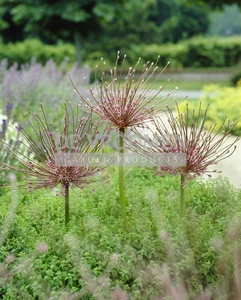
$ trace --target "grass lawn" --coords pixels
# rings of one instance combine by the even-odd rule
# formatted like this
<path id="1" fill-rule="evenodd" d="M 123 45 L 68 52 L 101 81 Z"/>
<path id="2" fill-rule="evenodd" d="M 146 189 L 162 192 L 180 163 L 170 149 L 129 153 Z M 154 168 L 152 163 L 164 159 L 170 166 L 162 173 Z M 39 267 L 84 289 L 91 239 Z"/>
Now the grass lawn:
<path id="1" fill-rule="evenodd" d="M 168 83 L 167 80 L 159 80 L 153 85 L 153 89 L 157 89 L 160 86 L 165 86 L 165 90 L 171 90 L 178 86 L 179 90 L 195 90 L 199 91 L 202 90 L 203 86 L 209 84 L 217 84 L 221 86 L 230 86 L 230 83 L 227 81 L 210 81 L 186 80 L 175 80 L 171 79 Z"/>

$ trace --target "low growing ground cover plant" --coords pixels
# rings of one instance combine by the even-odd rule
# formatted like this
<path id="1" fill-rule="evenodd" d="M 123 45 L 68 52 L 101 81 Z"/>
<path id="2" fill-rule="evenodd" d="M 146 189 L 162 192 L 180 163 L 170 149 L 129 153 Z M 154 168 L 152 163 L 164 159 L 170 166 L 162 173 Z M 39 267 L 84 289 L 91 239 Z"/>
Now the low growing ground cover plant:
<path id="1" fill-rule="evenodd" d="M 0 219 L 2 230 L 8 225 L 8 230 L 4 240 L 1 239 L 0 258 L 0 294 L 3 299 L 98 299 L 176 299 L 180 300 L 189 299 L 237 299 L 240 295 L 240 251 L 241 243 L 240 220 L 241 212 L 240 191 L 231 186 L 226 179 L 219 178 L 206 181 L 194 180 L 187 183 L 186 214 L 188 218 L 179 218 L 179 208 L 176 204 L 179 194 L 179 177 L 167 175 L 160 179 L 153 176 L 151 171 L 131 167 L 125 175 L 127 196 L 130 200 L 127 207 L 129 228 L 124 233 L 120 223 L 118 192 L 118 174 L 114 168 L 109 168 L 110 182 L 104 185 L 94 184 L 95 193 L 90 187 L 86 192 L 71 193 L 71 217 L 68 234 L 64 229 L 64 221 L 58 210 L 64 209 L 64 201 L 44 190 L 39 190 L 29 194 L 25 190 L 12 193 L 9 189 L 0 199 L 1 210 Z M 11 223 L 8 215 L 12 212 Z M 14 196 L 16 209 L 14 214 Z"/>

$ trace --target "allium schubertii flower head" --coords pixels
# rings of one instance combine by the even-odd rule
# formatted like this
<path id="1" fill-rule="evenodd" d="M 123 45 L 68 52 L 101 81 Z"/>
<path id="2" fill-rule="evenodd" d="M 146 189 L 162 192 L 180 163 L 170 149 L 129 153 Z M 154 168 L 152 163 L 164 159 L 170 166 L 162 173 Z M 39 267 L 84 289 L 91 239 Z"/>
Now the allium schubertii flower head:
<path id="1" fill-rule="evenodd" d="M 217 172 L 216 170 L 210 171 L 208 167 L 216 164 L 220 161 L 229 157 L 236 149 L 235 144 L 239 137 L 231 141 L 228 141 L 229 137 L 237 122 L 231 123 L 226 117 L 218 127 L 216 120 L 209 121 L 207 117 L 208 107 L 203 110 L 200 102 L 199 109 L 190 111 L 186 103 L 186 111 L 182 113 L 177 104 L 175 113 L 169 108 L 165 109 L 166 118 L 165 122 L 162 117 L 157 117 L 154 121 L 154 127 L 151 138 L 137 130 L 133 130 L 141 140 L 129 144 L 132 150 L 145 155 L 153 159 L 153 162 L 158 161 L 161 155 L 166 155 L 162 157 L 164 163 L 158 167 L 154 167 L 156 175 L 161 175 L 170 174 L 174 175 L 181 174 L 181 197 L 180 201 L 181 209 L 181 216 L 183 213 L 184 191 L 186 179 L 192 179 L 203 174 L 210 176 L 209 172 Z M 179 164 L 174 164 L 179 160 L 183 160 L 184 157 L 184 161 Z M 169 159 L 168 164 L 165 160 Z"/>
<path id="2" fill-rule="evenodd" d="M 79 155 L 83 155 L 88 156 L 98 151 L 101 147 L 101 141 L 98 137 L 98 123 L 93 123 L 91 115 L 84 117 L 79 107 L 73 108 L 69 102 L 64 104 L 64 118 L 59 117 L 59 121 L 58 128 L 48 119 L 41 103 L 40 106 L 40 114 L 32 113 L 33 120 L 28 119 L 29 124 L 27 128 L 21 128 L 20 135 L 20 142 L 22 145 L 21 149 L 9 146 L 9 144 L 5 143 L 5 151 L 9 151 L 18 161 L 18 166 L 13 166 L 2 162 L 0 165 L 2 169 L 9 170 L 13 170 L 25 174 L 24 181 L 25 187 L 27 187 L 29 192 L 36 189 L 45 188 L 54 188 L 60 184 L 61 192 L 65 197 L 66 225 L 69 220 L 69 187 L 76 187 L 83 188 L 93 182 L 99 180 L 95 175 L 104 168 L 103 166 L 83 164 L 78 164 Z M 28 134 L 31 127 L 32 135 Z M 19 132 L 19 126 L 15 128 Z M 75 163 L 72 163 L 75 158 Z"/>
<path id="3" fill-rule="evenodd" d="M 185 154 L 185 162 L 183 166 L 175 167 L 175 165 L 166 166 L 161 166 L 156 170 L 156 174 L 163 175 L 167 173 L 174 174 L 181 174 L 185 175 L 187 179 L 192 179 L 203 174 L 210 176 L 209 172 L 216 172 L 216 170 L 210 171 L 208 167 L 216 164 L 220 161 L 230 156 L 235 150 L 235 143 L 239 138 L 237 137 L 234 141 L 227 143 L 231 131 L 236 126 L 237 122 L 232 123 L 225 118 L 222 122 L 221 126 L 217 127 L 217 121 L 208 121 L 207 117 L 208 107 L 204 111 L 200 102 L 199 109 L 190 111 L 186 103 L 186 111 L 182 114 L 177 104 L 175 113 L 169 107 L 165 111 L 165 121 L 160 117 L 155 118 L 154 122 L 154 130 L 152 130 L 152 138 L 144 136 L 138 131 L 134 130 L 137 135 L 141 137 L 141 141 L 145 141 L 145 146 L 141 143 L 135 141 L 133 149 L 141 153 L 146 153 L 155 159 L 161 153 L 173 154 L 173 158 L 177 154 Z"/>
<path id="4" fill-rule="evenodd" d="M 98 115 L 100 119 L 106 122 L 110 127 L 125 128 L 135 126 L 144 126 L 145 121 L 149 121 L 168 104 L 170 107 L 170 102 L 175 90 L 166 96 L 161 97 L 160 93 L 164 89 L 161 85 L 157 90 L 154 86 L 169 63 L 166 66 L 161 72 L 159 72 L 158 61 L 159 57 L 156 62 L 148 62 L 144 64 L 142 70 L 138 72 L 138 68 L 141 63 L 141 59 L 139 59 L 135 66 L 128 69 L 126 73 L 123 71 L 125 58 L 127 56 L 124 56 L 122 64 L 120 62 L 120 54 L 118 51 L 115 67 L 110 70 L 108 75 L 104 69 L 105 65 L 104 61 L 101 64 L 101 77 L 100 82 L 96 84 L 94 89 L 89 89 L 93 98 L 86 98 L 81 94 L 73 81 L 71 80 L 74 87 L 75 91 L 81 98 L 79 105 L 85 110 L 93 112 Z"/>

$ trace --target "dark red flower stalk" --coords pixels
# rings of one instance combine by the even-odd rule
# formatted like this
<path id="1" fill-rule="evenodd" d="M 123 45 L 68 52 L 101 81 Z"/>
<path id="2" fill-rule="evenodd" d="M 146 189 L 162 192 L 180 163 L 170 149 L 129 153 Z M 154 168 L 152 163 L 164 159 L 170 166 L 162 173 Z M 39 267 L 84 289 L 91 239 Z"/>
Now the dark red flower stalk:
<path id="1" fill-rule="evenodd" d="M 119 155 L 122 156 L 124 151 L 124 140 L 126 128 L 137 126 L 144 127 L 146 122 L 152 120 L 156 114 L 160 113 L 163 108 L 168 104 L 170 105 L 170 97 L 173 95 L 174 91 L 167 96 L 160 98 L 156 98 L 164 88 L 161 86 L 154 90 L 154 85 L 161 75 L 167 66 L 160 72 L 158 72 L 158 60 L 154 63 L 147 62 L 143 67 L 142 71 L 138 75 L 137 68 L 140 63 L 140 58 L 134 67 L 129 68 L 127 74 L 122 74 L 122 67 L 118 70 L 120 56 L 118 51 L 116 63 L 113 69 L 110 70 L 110 78 L 108 81 L 105 71 L 101 69 L 101 79 L 100 83 L 96 85 L 95 89 L 90 89 L 92 98 L 85 98 L 78 90 L 72 80 L 71 81 L 77 94 L 80 96 L 81 100 L 79 105 L 83 110 L 92 112 L 98 115 L 100 119 L 106 122 L 110 128 L 117 128 L 119 131 Z M 122 216 L 125 222 L 126 217 L 124 193 L 123 172 L 123 166 L 119 165 L 119 176 L 120 198 Z M 122 65 L 123 66 L 125 55 Z"/>
<path id="2" fill-rule="evenodd" d="M 208 166 L 216 164 L 220 161 L 229 157 L 235 150 L 235 144 L 238 139 L 238 137 L 232 142 L 228 143 L 227 141 L 233 128 L 236 126 L 237 122 L 232 123 L 225 118 L 222 122 L 221 126 L 217 128 L 217 124 L 215 120 L 211 121 L 207 126 L 207 117 L 208 107 L 203 111 L 200 103 L 198 110 L 189 111 L 187 103 L 185 113 L 181 113 L 177 104 L 177 115 L 169 108 L 165 111 L 167 119 L 167 123 L 164 122 L 162 118 L 158 117 L 154 120 L 154 130 L 152 138 L 144 136 L 135 129 L 135 133 L 145 142 L 145 147 L 141 142 L 134 141 L 132 150 L 144 154 L 146 154 L 156 160 L 161 153 L 170 154 L 170 164 L 165 164 L 157 168 L 155 174 L 162 176 L 165 174 L 181 174 L 181 213 L 183 212 L 184 188 L 186 179 L 192 179 L 203 174 L 210 176 L 209 172 L 218 172 L 215 170 L 209 171 Z M 175 167 L 175 160 L 184 158 L 178 157 L 178 154 L 185 154 L 185 162 L 181 166 Z"/>
<path id="3" fill-rule="evenodd" d="M 0 164 L 1 168 L 7 170 L 13 170 L 25 174 L 24 180 L 25 182 L 22 186 L 27 187 L 29 192 L 36 189 L 47 188 L 52 188 L 58 185 L 61 187 L 61 192 L 65 197 L 65 220 L 67 225 L 69 218 L 69 187 L 76 187 L 82 188 L 98 179 L 93 176 L 104 167 L 92 166 L 85 164 L 78 164 L 79 155 L 91 155 L 99 150 L 101 146 L 101 140 L 96 140 L 98 136 L 97 122 L 94 126 L 91 116 L 87 117 L 82 117 L 81 112 L 79 108 L 73 109 L 70 103 L 64 103 L 64 119 L 59 118 L 59 124 L 57 128 L 48 120 L 42 105 L 40 105 L 40 114 L 30 113 L 33 117 L 33 121 L 27 120 L 36 137 L 29 136 L 28 129 L 23 128 L 19 131 L 18 126 L 16 129 L 20 134 L 20 142 L 23 146 L 24 150 L 11 147 L 5 142 L 5 150 L 10 152 L 18 160 L 19 166 L 14 166 L 3 163 Z"/>

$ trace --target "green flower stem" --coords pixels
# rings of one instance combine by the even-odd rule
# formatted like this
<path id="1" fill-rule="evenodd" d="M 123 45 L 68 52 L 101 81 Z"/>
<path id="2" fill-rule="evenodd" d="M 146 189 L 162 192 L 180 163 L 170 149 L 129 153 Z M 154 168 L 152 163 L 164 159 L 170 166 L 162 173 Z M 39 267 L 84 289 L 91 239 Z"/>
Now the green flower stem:
<path id="1" fill-rule="evenodd" d="M 120 199 L 121 213 L 124 224 L 125 227 L 126 225 L 126 207 L 124 189 L 124 174 L 123 163 L 123 159 L 121 159 L 120 161 L 119 168 L 119 189 Z M 123 128 L 119 128 L 119 155 L 123 158 L 124 150 L 124 137 L 125 129 Z"/>
<path id="2" fill-rule="evenodd" d="M 64 189 L 65 187 L 65 226 L 67 226 L 69 222 L 69 185 L 65 185 Z"/>
<path id="3" fill-rule="evenodd" d="M 182 174 L 181 173 L 181 178 L 180 193 L 180 216 L 183 217 L 184 211 L 184 201 L 185 187 L 185 183 L 186 179 L 184 175 Z"/>

